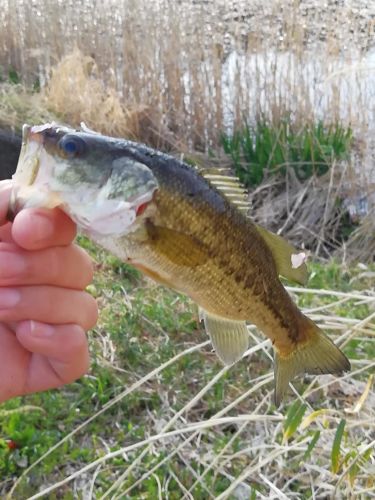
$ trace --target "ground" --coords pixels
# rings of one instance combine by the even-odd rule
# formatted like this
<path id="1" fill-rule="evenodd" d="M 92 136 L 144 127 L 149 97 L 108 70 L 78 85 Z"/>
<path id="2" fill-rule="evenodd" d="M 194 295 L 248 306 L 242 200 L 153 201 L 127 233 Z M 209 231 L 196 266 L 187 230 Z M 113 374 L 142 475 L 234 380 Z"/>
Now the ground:
<path id="1" fill-rule="evenodd" d="M 89 334 L 93 360 L 90 373 L 75 383 L 61 389 L 13 400 L 2 406 L 0 462 L 2 495 L 19 478 L 13 498 L 26 498 L 51 485 L 60 498 L 86 498 L 90 491 L 96 497 L 117 492 L 127 498 L 194 498 L 257 498 L 258 494 L 295 498 L 326 497 L 336 489 L 344 496 L 361 491 L 372 492 L 375 394 L 373 387 L 375 349 L 374 338 L 374 293 L 372 287 L 375 269 L 364 265 L 346 269 L 333 262 L 327 265 L 312 264 L 309 288 L 289 288 L 296 300 L 342 346 L 352 363 L 352 373 L 340 378 L 330 376 L 306 377 L 295 381 L 294 390 L 278 410 L 273 405 L 272 349 L 259 332 L 250 328 L 252 344 L 247 356 L 233 367 L 224 369 L 212 351 L 205 333 L 198 323 L 196 307 L 186 298 L 144 279 L 135 271 L 82 238 L 81 242 L 94 256 L 97 268 L 95 282 L 88 289 L 98 300 L 101 312 L 99 325 Z"/>

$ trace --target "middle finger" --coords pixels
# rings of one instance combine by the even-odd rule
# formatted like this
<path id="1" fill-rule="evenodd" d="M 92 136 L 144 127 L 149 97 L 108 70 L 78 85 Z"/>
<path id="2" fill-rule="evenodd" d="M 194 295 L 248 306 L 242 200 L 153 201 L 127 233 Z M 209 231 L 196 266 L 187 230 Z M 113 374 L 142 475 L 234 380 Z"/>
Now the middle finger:
<path id="1" fill-rule="evenodd" d="M 97 320 L 97 304 L 94 298 L 86 292 L 50 286 L 23 286 L 12 288 L 0 288 L 0 322 L 11 323 L 27 320 L 32 320 L 49 324 L 78 324 L 85 330 L 92 328 L 95 324 Z"/>

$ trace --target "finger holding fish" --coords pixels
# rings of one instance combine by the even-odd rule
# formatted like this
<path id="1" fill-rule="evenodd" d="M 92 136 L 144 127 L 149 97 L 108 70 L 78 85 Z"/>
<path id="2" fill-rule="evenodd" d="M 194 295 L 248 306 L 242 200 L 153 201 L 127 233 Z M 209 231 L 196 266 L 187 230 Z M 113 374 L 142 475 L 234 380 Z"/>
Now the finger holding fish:
<path id="1" fill-rule="evenodd" d="M 12 196 L 12 192 L 14 196 L 15 184 L 13 180 L 5 180 L 0 182 L 0 241 L 4 241 L 8 242 L 13 241 L 22 247 L 29 250 L 35 250 L 51 246 L 68 245 L 73 241 L 76 235 L 76 226 L 72 220 L 62 210 L 56 209 L 49 210 L 42 208 L 36 208 L 24 209 L 17 214 L 11 224 L 8 220 Z"/>
<path id="2" fill-rule="evenodd" d="M 0 182 L 0 299 L 1 303 L 0 310 L 0 402 L 16 396 L 52 388 L 71 382 L 85 373 L 89 365 L 88 345 L 85 330 L 93 326 L 97 317 L 97 307 L 93 298 L 83 291 L 92 278 L 92 262 L 82 249 L 72 243 L 76 233 L 76 226 L 65 213 L 57 209 L 32 208 L 23 210 L 10 222 L 6 222 L 10 200 L 10 192 L 14 187 L 13 181 Z"/>
<path id="3" fill-rule="evenodd" d="M 57 387 L 71 382 L 88 371 L 89 364 L 89 356 L 87 340 L 84 330 L 79 326 L 74 324 L 60 325 L 45 324 L 28 320 L 9 324 L 0 321 L 0 402 L 16 396 Z"/>
<path id="4" fill-rule="evenodd" d="M 11 232 L 13 240 L 21 247 L 27 250 L 37 250 L 47 248 L 51 246 L 63 246 L 70 245 L 73 241 L 76 235 L 76 226 L 72 220 L 62 211 L 56 208 L 51 210 L 40 208 L 29 208 L 21 211 L 15 218 L 12 227 Z"/>
<path id="5" fill-rule="evenodd" d="M 59 287 L 81 290 L 85 289 L 92 280 L 93 274 L 93 267 L 91 259 L 81 248 L 76 245 L 62 246 L 55 246 L 36 251 L 32 251 L 24 250 L 13 243 L 0 242 L 0 287 L 4 287 L 22 285 L 51 285 Z"/>
<path id="6" fill-rule="evenodd" d="M 98 314 L 96 301 L 91 295 L 83 291 L 74 290 L 53 286 L 42 285 L 34 286 L 4 287 L 0 288 L 0 322 L 17 322 L 25 320 L 30 320 L 58 325 L 69 324 L 76 324 L 80 326 L 85 330 L 92 328 L 96 323 Z"/>
<path id="7" fill-rule="evenodd" d="M 81 326 L 73 324 L 63 325 L 50 325 L 37 322 L 24 321 L 17 324 L 16 331 L 17 340 L 32 356 L 27 384 L 22 392 L 24 393 L 44 390 L 74 381 L 88 371 L 89 363 L 89 354 L 85 332 Z"/>

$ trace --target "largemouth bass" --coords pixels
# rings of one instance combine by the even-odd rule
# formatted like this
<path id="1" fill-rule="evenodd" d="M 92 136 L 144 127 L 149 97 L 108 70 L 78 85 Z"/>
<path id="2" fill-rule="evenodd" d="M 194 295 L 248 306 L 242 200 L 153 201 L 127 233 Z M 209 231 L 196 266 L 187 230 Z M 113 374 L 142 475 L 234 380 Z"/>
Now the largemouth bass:
<path id="1" fill-rule="evenodd" d="M 24 126 L 22 148 L 16 173 L 11 210 L 15 213 L 25 206 L 60 207 L 97 243 L 158 282 L 173 288 L 191 297 L 199 306 L 206 330 L 217 354 L 225 364 L 232 364 L 241 358 L 248 346 L 249 339 L 246 321 L 253 323 L 271 340 L 275 351 L 275 403 L 279 405 L 291 379 L 302 373 L 319 374 L 328 373 L 339 374 L 351 368 L 348 359 L 318 327 L 298 309 L 280 281 L 279 275 L 300 283 L 307 282 L 307 270 L 302 255 L 283 239 L 254 224 L 236 205 L 238 186 L 235 179 L 211 171 L 207 173 L 145 146 L 130 141 L 102 136 L 87 130 L 78 131 L 53 124 L 39 126 Z"/>

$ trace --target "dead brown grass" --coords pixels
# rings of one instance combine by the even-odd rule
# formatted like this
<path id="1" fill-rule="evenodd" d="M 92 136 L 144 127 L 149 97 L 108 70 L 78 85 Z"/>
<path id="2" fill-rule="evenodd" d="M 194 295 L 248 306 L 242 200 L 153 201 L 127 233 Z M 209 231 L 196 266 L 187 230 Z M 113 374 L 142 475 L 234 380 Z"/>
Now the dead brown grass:
<path id="1" fill-rule="evenodd" d="M 375 254 L 375 208 L 373 207 L 365 218 L 361 222 L 357 229 L 352 233 L 348 241 L 340 251 L 341 256 L 343 260 L 350 263 L 354 261 L 365 262 L 373 262 Z"/>
<path id="2" fill-rule="evenodd" d="M 303 245 L 308 249 L 314 249 L 315 255 L 329 259 L 333 252 L 342 248 L 342 228 L 343 220 L 346 210 L 339 201 L 343 199 L 346 185 L 348 181 L 348 174 L 345 164 L 339 165 L 333 164 L 330 172 L 321 177 L 313 177 L 302 183 L 297 178 L 293 169 L 288 169 L 285 180 L 281 179 L 275 180 L 271 178 L 248 195 L 252 206 L 252 217 L 260 224 L 282 235 L 299 246 Z"/>
<path id="3" fill-rule="evenodd" d="M 315 257 L 329 259 L 334 256 L 344 263 L 351 264 L 355 262 L 373 262 L 375 254 L 375 207 L 369 202 L 367 215 L 356 219 L 357 228 L 345 239 L 345 224 L 348 231 L 353 223 L 349 216 L 344 201 L 347 196 L 347 190 L 350 176 L 345 168 L 333 166 L 331 172 L 325 176 L 312 178 L 301 184 L 296 178 L 292 170 L 288 171 L 285 182 L 266 181 L 249 195 L 252 206 L 251 217 L 260 224 L 284 236 L 290 241 L 294 242 L 296 246 L 302 246 L 311 250 Z"/>
<path id="4" fill-rule="evenodd" d="M 61 117 L 65 121 L 77 126 L 83 121 L 90 125 L 95 123 L 95 130 L 110 135 L 128 136 L 131 131 L 129 125 L 131 121 L 131 112 L 126 110 L 122 104 L 118 94 L 110 86 L 105 86 L 103 81 L 97 78 L 97 67 L 93 58 L 89 56 L 85 56 L 77 49 L 62 59 L 56 67 L 52 68 L 50 80 L 45 90 L 45 101 L 48 107 Z"/>
<path id="5" fill-rule="evenodd" d="M 17 85 L 6 83 L 0 83 L 0 127 L 12 129 L 14 131 L 19 131 L 24 123 L 41 123 L 50 121 L 56 118 L 53 114 L 46 109 L 45 102 L 42 95 L 29 91 L 22 84 Z"/>
<path id="6" fill-rule="evenodd" d="M 366 93 L 353 68 L 353 61 L 369 45 L 371 38 L 371 18 L 359 14 L 349 6 L 337 9 L 332 17 L 329 9 L 316 8 L 308 2 L 282 1 L 265 2 L 254 1 L 229 4 L 223 1 L 201 2 L 160 0 L 154 2 L 129 0 L 100 3 L 87 1 L 69 3 L 38 0 L 32 3 L 19 0 L 14 3 L 5 3 L 0 12 L 0 66 L 6 72 L 11 66 L 28 86 L 39 80 L 43 88 L 49 81 L 49 93 L 54 112 L 70 115 L 75 123 L 85 119 L 92 128 L 129 135 L 140 140 L 151 138 L 154 144 L 163 142 L 185 144 L 191 149 L 204 151 L 217 145 L 220 133 L 227 124 L 242 125 L 244 119 L 264 116 L 276 122 L 286 113 L 292 113 L 296 122 L 315 121 L 318 107 L 324 103 L 324 115 L 331 121 L 340 118 L 360 125 L 368 107 Z M 340 83 L 348 75 L 355 102 L 344 93 Z M 83 66 L 78 65 L 76 48 L 83 53 Z M 68 55 L 58 70 L 51 70 Z"/>
<path id="7" fill-rule="evenodd" d="M 85 55 L 76 48 L 72 53 L 64 57 L 51 71 L 51 76 L 47 85 L 44 90 L 44 105 L 65 122 L 77 127 L 83 122 L 100 133 L 112 136 L 124 137 L 135 140 L 139 140 L 163 149 L 170 149 L 173 135 L 163 127 L 155 125 L 160 121 L 157 112 L 149 107 L 140 105 L 135 106 L 121 98 L 113 85 L 104 83 L 99 76 L 99 69 L 93 57 Z"/>

